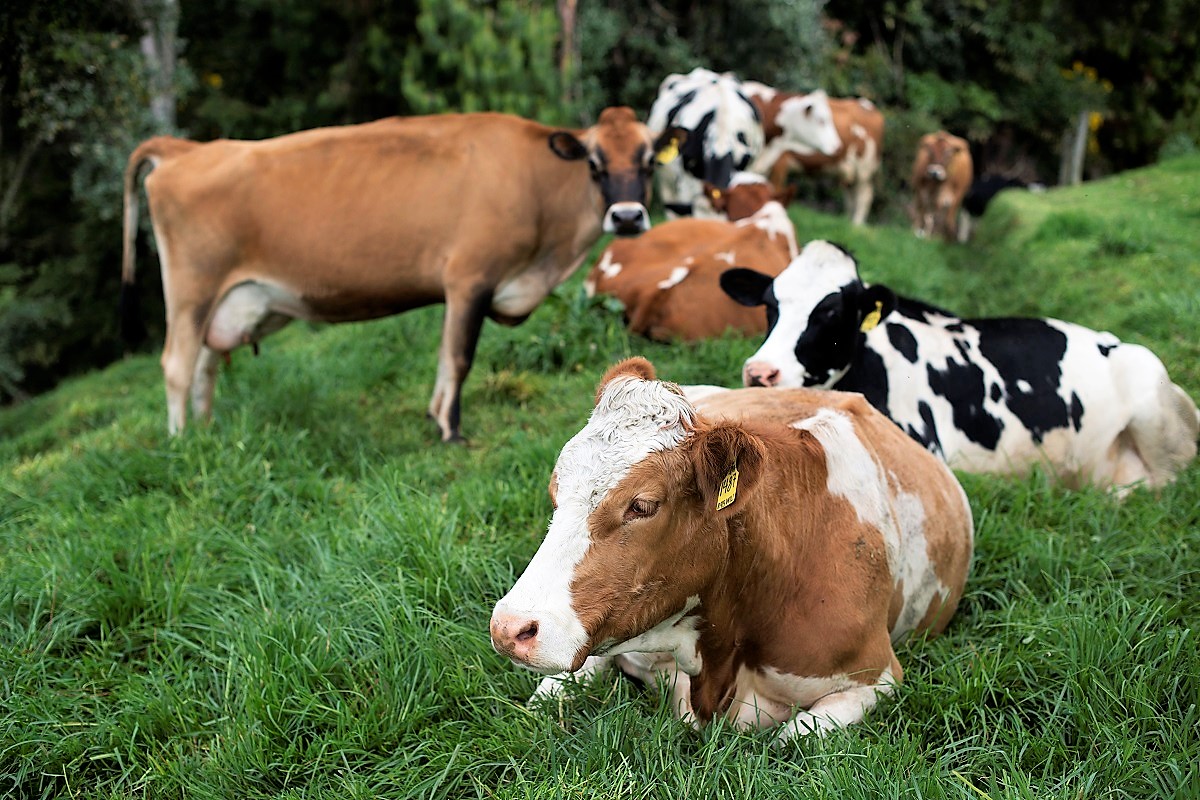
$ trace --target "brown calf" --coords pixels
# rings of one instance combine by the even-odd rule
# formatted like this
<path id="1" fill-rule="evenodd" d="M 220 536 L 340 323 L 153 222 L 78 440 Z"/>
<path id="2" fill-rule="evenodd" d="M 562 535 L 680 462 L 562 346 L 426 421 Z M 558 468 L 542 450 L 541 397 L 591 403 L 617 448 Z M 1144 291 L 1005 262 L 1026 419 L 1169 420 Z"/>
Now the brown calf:
<path id="1" fill-rule="evenodd" d="M 914 196 L 913 217 L 914 232 L 920 237 L 939 236 L 950 242 L 959 240 L 958 218 L 963 199 L 973 180 L 972 158 L 966 141 L 944 130 L 922 136 L 914 162 L 911 179 Z"/>
<path id="2" fill-rule="evenodd" d="M 366 124 L 311 130 L 257 142 L 221 140 L 203 144 L 165 137 L 148 140 L 133 152 L 126 173 L 124 283 L 133 282 L 133 235 L 136 229 L 136 177 L 144 162 L 156 167 L 144 182 L 163 272 L 168 332 L 162 358 L 167 392 L 169 430 L 176 433 L 185 425 L 187 395 L 198 418 L 209 417 L 218 357 L 243 344 L 254 344 L 294 318 L 331 322 L 368 320 L 443 301 L 446 305 L 437 377 L 429 409 L 445 441 L 459 438 L 460 396 L 485 317 L 507 324 L 519 323 L 578 266 L 602 231 L 636 235 L 650 226 L 645 208 L 657 146 L 631 109 L 607 108 L 594 127 L 572 133 L 508 115 L 488 113 L 388 119 Z M 678 131 L 664 133 L 679 142 Z"/>
<path id="3" fill-rule="evenodd" d="M 903 677 L 892 645 L 911 631 L 933 635 L 943 630 L 961 597 L 972 551 L 972 518 L 964 493 L 949 469 L 857 395 L 807 390 L 744 389 L 720 393 L 693 406 L 676 386 L 654 380 L 654 369 L 645 359 L 629 359 L 605 374 L 588 425 L 564 446 L 550 481 L 555 510 L 545 540 L 516 584 L 495 607 L 490 632 L 496 651 L 539 672 L 592 674 L 613 664 L 642 680 L 670 682 L 678 714 L 702 723 L 721 715 L 742 726 L 783 726 L 779 740 L 856 722 Z M 555 693 L 565 675 L 543 680 L 537 695 Z"/>

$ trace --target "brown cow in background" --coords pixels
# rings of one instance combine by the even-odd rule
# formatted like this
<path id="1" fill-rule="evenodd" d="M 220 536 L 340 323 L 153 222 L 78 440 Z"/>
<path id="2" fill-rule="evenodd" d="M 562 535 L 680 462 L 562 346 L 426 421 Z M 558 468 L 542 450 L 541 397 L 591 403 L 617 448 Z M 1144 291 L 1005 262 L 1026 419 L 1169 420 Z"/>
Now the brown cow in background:
<path id="1" fill-rule="evenodd" d="M 921 137 L 913 167 L 911 181 L 914 194 L 912 213 L 914 231 L 919 237 L 940 236 L 951 242 L 960 240 L 958 218 L 963 199 L 973 181 L 973 164 L 968 145 L 965 140 L 943 130 Z"/>

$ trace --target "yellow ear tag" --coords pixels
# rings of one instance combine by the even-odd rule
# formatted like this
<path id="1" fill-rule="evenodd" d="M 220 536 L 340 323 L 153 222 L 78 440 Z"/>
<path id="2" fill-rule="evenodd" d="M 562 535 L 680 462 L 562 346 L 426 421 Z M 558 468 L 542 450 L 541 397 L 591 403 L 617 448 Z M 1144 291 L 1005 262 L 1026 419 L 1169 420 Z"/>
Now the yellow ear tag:
<path id="1" fill-rule="evenodd" d="M 874 310 L 868 313 L 861 323 L 860 331 L 866 333 L 875 328 L 881 320 L 882 314 L 882 301 L 876 301 Z"/>
<path id="2" fill-rule="evenodd" d="M 721 191 L 718 189 L 713 189 L 712 194 L 713 199 L 720 199 L 722 195 Z"/>
<path id="3" fill-rule="evenodd" d="M 678 139 L 672 138 L 666 147 L 659 151 L 656 156 L 656 160 L 661 164 L 667 164 L 674 160 L 679 154 Z"/>
<path id="4" fill-rule="evenodd" d="M 739 472 L 735 466 L 725 477 L 720 485 L 716 502 L 715 510 L 720 510 L 732 504 L 736 500 L 737 486 Z"/>

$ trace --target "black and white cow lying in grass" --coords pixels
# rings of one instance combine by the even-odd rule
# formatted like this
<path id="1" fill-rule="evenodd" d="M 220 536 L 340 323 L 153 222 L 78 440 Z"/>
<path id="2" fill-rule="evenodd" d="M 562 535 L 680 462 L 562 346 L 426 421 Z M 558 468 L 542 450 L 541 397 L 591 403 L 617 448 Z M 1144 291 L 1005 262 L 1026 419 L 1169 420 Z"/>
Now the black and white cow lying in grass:
<path id="1" fill-rule="evenodd" d="M 909 434 L 958 469 L 979 472 L 1020 473 L 1042 463 L 1067 487 L 1091 484 L 1125 490 L 1136 483 L 1156 487 L 1167 483 L 1196 456 L 1200 414 L 1191 398 L 1170 380 L 1162 361 L 1143 346 L 1123 343 L 1111 334 L 1052 319 L 1007 318 L 963 319 L 927 304 L 898 296 L 885 286 L 863 284 L 852 255 L 827 241 L 812 241 L 776 279 L 743 267 L 723 273 L 720 285 L 734 300 L 749 306 L 766 305 L 769 326 L 766 341 L 743 365 L 743 382 L 748 386 L 795 387 L 812 386 L 859 392 Z"/>

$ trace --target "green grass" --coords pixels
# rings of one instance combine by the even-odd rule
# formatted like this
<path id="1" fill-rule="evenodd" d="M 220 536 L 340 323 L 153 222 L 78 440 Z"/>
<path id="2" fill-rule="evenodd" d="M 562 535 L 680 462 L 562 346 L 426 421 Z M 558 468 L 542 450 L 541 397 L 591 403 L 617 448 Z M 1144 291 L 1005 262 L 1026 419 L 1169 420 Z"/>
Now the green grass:
<path id="1" fill-rule="evenodd" d="M 240 350 L 219 378 L 215 423 L 169 441 L 157 356 L 137 356 L 0 414 L 0 797 L 286 798 L 432 797 L 577 798 L 839 797 L 1065 798 L 1199 796 L 1200 787 L 1200 466 L 1159 494 L 1138 492 L 1120 506 L 1099 491 L 1063 492 L 1037 474 L 1017 481 L 962 475 L 977 521 L 977 555 L 964 601 L 946 636 L 901 646 L 906 684 L 856 727 L 775 751 L 769 734 L 716 725 L 696 734 L 671 718 L 659 696 L 611 679 L 573 693 L 558 708 L 535 714 L 523 705 L 536 680 L 493 654 L 486 635 L 490 610 L 534 553 L 550 513 L 545 483 L 559 447 L 584 423 L 600 371 L 619 357 L 644 352 L 670 380 L 731 383 L 753 343 L 733 337 L 691 346 L 661 346 L 627 336 L 610 305 L 582 299 L 578 274 L 518 329 L 487 325 L 464 400 L 465 447 L 442 445 L 424 412 L 433 383 L 440 308 L 373 323 L 311 330 L 298 324 L 267 341 L 259 358 Z M 967 314 L 1048 313 L 1150 345 L 1193 397 L 1200 397 L 1200 160 L 1192 157 L 1069 190 L 1000 196 L 968 248 L 921 241 L 897 226 L 852 230 L 843 220 L 794 208 L 800 238 L 832 237 L 856 251 L 866 277 Z"/>

